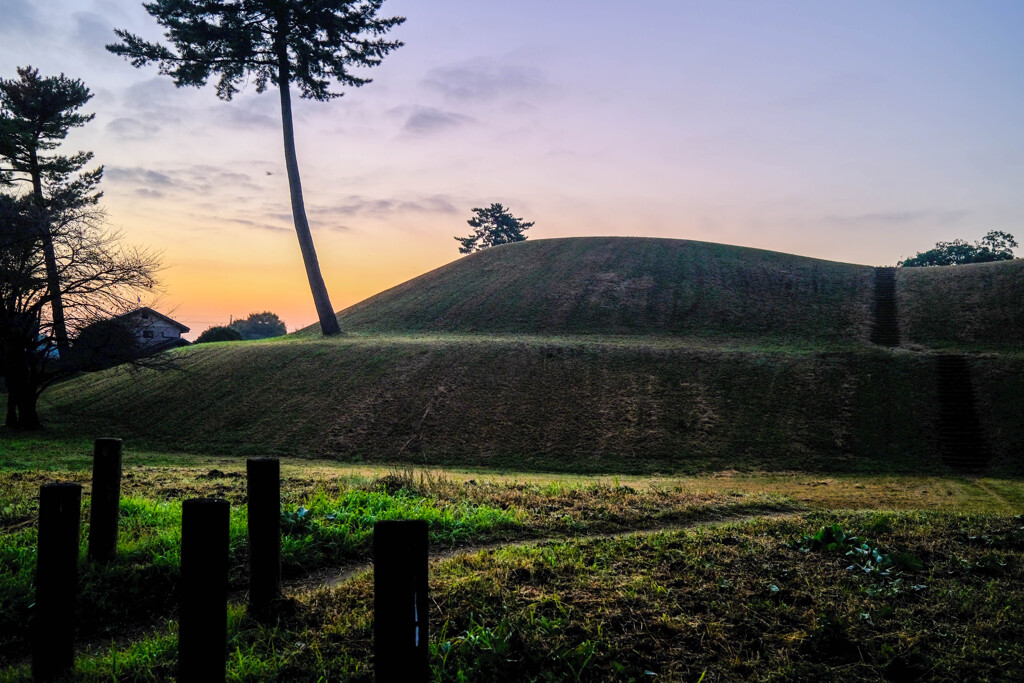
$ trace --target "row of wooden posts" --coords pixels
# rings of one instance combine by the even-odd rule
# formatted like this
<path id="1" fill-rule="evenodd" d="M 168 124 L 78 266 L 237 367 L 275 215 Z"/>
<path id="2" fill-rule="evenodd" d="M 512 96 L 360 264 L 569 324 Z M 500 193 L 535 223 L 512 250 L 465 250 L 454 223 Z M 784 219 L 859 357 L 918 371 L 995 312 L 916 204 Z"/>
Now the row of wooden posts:
<path id="1" fill-rule="evenodd" d="M 202 498 L 183 501 L 180 559 L 178 667 L 179 681 L 224 680 L 226 663 L 229 532 L 229 502 L 223 499 Z M 429 677 L 427 600 L 428 530 L 424 520 L 378 521 L 374 528 L 374 652 L 376 681 L 425 681 Z M 72 668 L 82 486 L 74 483 L 55 483 L 41 486 L 40 501 L 35 604 L 31 631 L 33 679 L 51 680 L 66 676 Z M 280 464 L 276 458 L 251 458 L 247 460 L 248 529 L 250 567 L 248 603 L 250 614 L 259 619 L 271 616 L 281 597 Z M 116 560 L 122 463 L 120 438 L 95 440 L 88 548 L 88 560 L 104 564 Z"/>

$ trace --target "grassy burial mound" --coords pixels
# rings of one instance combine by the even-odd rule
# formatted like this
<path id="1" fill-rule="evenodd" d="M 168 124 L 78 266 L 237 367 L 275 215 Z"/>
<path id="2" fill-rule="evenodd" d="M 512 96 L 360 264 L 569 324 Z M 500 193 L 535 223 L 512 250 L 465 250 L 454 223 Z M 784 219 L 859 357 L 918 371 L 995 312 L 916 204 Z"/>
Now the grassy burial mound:
<path id="1" fill-rule="evenodd" d="M 749 248 L 684 240 L 604 237 L 538 240 L 501 246 L 475 253 L 370 298 L 339 313 L 342 329 L 358 332 L 498 333 L 556 335 L 612 335 L 698 337 L 754 343 L 855 344 L 868 339 L 872 268 Z"/>
<path id="2" fill-rule="evenodd" d="M 93 374 L 51 389 L 43 398 L 44 419 L 74 434 L 115 433 L 153 446 L 221 453 L 282 453 L 360 461 L 602 472 L 697 471 L 730 467 L 781 469 L 922 471 L 941 468 L 936 360 L 911 333 L 911 349 L 889 350 L 869 343 L 873 269 L 751 249 L 677 240 L 589 238 L 518 243 L 476 253 L 380 294 L 338 314 L 347 336 L 326 341 L 309 330 L 282 340 L 206 345 L 180 352 L 181 371 Z M 987 353 L 968 359 L 979 422 L 997 471 L 1017 472 L 1024 443 L 1024 418 L 1018 404 L 1024 388 L 1024 354 Z M 912 321 L 928 320 L 925 289 L 902 291 L 900 304 L 914 311 Z M 984 285 L 958 275 L 961 289 L 996 300 L 992 282 L 1012 282 L 1000 276 Z M 898 284 L 942 275 L 900 275 Z"/>

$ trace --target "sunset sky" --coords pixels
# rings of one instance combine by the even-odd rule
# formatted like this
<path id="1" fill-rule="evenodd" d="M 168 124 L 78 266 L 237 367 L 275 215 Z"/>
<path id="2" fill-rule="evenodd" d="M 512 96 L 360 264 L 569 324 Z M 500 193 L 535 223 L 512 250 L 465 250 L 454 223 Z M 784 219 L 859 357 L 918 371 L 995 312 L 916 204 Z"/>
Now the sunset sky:
<path id="1" fill-rule="evenodd" d="M 337 310 L 459 257 L 453 235 L 466 235 L 472 208 L 502 201 L 517 215 L 536 222 L 530 238 L 600 235 L 658 236 L 729 243 L 872 265 L 892 264 L 943 239 L 977 239 L 993 228 L 1024 238 L 1024 1 L 766 2 L 719 0 L 386 0 L 383 13 L 408 17 L 392 36 L 407 43 L 368 74 L 375 82 L 329 103 L 296 103 L 297 146 L 309 218 L 332 302 Z M 254 311 L 272 310 L 294 330 L 316 319 L 291 221 L 276 91 L 257 95 L 251 87 L 229 104 L 218 100 L 211 89 L 177 89 L 153 68 L 138 70 L 103 49 L 117 26 L 156 40 L 162 33 L 137 0 L 0 0 L 0 77 L 13 78 L 18 65 L 83 79 L 96 95 L 87 108 L 97 119 L 68 139 L 66 150 L 90 149 L 107 169 L 103 185 L 109 221 L 129 241 L 164 253 L 164 291 L 155 305 L 198 332 Z"/>

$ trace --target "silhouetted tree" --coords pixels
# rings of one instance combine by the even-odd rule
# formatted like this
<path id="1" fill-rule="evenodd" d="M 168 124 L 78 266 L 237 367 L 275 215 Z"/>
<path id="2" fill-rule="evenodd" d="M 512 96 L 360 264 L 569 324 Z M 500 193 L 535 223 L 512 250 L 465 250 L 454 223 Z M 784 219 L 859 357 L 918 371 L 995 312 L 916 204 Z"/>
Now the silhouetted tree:
<path id="1" fill-rule="evenodd" d="M 332 81 L 344 86 L 359 87 L 371 81 L 353 74 L 350 69 L 377 66 L 387 54 L 403 44 L 380 37 L 405 20 L 401 17 L 377 18 L 383 0 L 247 0 L 243 2 L 213 2 L 206 0 L 155 0 L 143 6 L 167 30 L 165 36 L 174 48 L 149 42 L 124 30 L 115 31 L 123 42 L 106 46 L 110 51 L 128 58 L 135 67 L 156 63 L 161 73 L 171 76 L 177 86 L 202 86 L 214 75 L 218 76 L 216 91 L 219 97 L 227 101 L 250 79 L 261 93 L 269 83 L 279 87 L 286 163 L 290 187 L 294 223 L 323 334 L 338 334 L 340 329 L 322 277 L 305 212 L 294 142 L 290 87 L 295 83 L 303 98 L 325 101 L 343 95 L 331 91 Z"/>
<path id="2" fill-rule="evenodd" d="M 68 327 L 59 280 L 59 274 L 47 206 L 58 194 L 66 212 L 72 199 L 85 205 L 96 204 L 100 195 L 94 190 L 102 175 L 102 167 L 82 174 L 81 169 L 92 159 L 92 152 L 79 152 L 71 156 L 47 153 L 57 149 L 72 128 L 79 127 L 92 120 L 94 115 L 77 113 L 93 96 L 81 81 L 64 77 L 41 77 L 35 68 L 17 68 L 18 78 L 9 80 L 0 79 L 0 158 L 4 162 L 0 169 L 0 184 L 9 186 L 18 181 L 30 183 L 32 200 L 40 210 L 36 214 L 50 293 L 48 299 L 52 317 L 54 337 L 60 353 L 66 353 L 69 347 Z"/>
<path id="3" fill-rule="evenodd" d="M 238 332 L 242 339 L 251 340 L 280 336 L 287 333 L 286 325 L 277 315 L 271 312 L 251 313 L 247 318 L 236 320 L 230 324 L 230 328 Z"/>
<path id="4" fill-rule="evenodd" d="M 47 217 L 39 218 L 40 209 L 30 197 L 0 193 L 0 367 L 8 392 L 6 425 L 13 428 L 34 429 L 41 427 L 35 405 L 41 393 L 55 381 L 77 371 L 97 369 L 96 356 L 86 352 L 90 343 L 87 334 L 81 353 L 76 353 L 77 339 L 73 336 L 67 353 L 58 355 L 53 321 L 45 314 L 54 296 L 47 275 L 44 237 L 37 228 L 43 219 L 48 223 L 59 275 L 58 291 L 71 320 L 77 321 L 75 331 L 88 328 L 87 324 L 134 308 L 138 293 L 154 287 L 158 261 L 152 254 L 120 247 L 118 234 L 104 230 L 102 212 L 95 206 L 70 197 L 66 203 L 51 201 L 47 203 Z"/>
<path id="5" fill-rule="evenodd" d="M 118 317 L 100 320 L 86 326 L 81 330 L 75 339 L 68 357 L 70 366 L 79 371 L 95 371 L 105 369 L 140 357 L 146 353 L 139 343 L 134 330 L 123 318 Z"/>
<path id="6" fill-rule="evenodd" d="M 949 242 L 938 242 L 934 249 L 919 253 L 914 257 L 899 262 L 897 266 L 908 267 L 941 266 L 1009 260 L 1014 259 L 1013 249 L 1019 245 L 1011 234 L 1000 231 L 990 231 L 980 240 L 972 244 L 960 239 Z"/>
<path id="7" fill-rule="evenodd" d="M 467 237 L 454 237 L 462 246 L 458 248 L 460 253 L 469 254 L 485 248 L 508 243 L 523 241 L 528 238 L 522 233 L 534 225 L 534 222 L 524 222 L 522 218 L 515 218 L 501 203 L 492 203 L 489 207 L 471 209 L 476 215 L 467 222 L 475 231 Z"/>
<path id="8" fill-rule="evenodd" d="M 194 344 L 228 341 L 239 341 L 243 339 L 242 334 L 237 330 L 228 326 L 212 326 L 199 335 Z"/>

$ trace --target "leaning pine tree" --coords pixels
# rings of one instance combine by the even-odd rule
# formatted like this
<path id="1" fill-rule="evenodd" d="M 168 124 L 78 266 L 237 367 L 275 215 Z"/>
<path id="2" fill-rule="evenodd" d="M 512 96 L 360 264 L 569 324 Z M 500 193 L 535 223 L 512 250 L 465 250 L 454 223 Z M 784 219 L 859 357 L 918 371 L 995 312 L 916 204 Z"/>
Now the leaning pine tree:
<path id="1" fill-rule="evenodd" d="M 109 51 L 127 58 L 136 67 L 157 63 L 162 74 L 171 76 L 177 86 L 202 86 L 214 75 L 218 76 L 216 91 L 219 98 L 229 100 L 250 77 L 260 93 L 270 84 L 279 87 L 286 162 L 295 227 L 323 334 L 338 334 L 340 329 L 321 274 L 304 207 L 294 141 L 290 88 L 295 83 L 302 97 L 323 102 L 343 95 L 330 89 L 333 81 L 343 86 L 359 87 L 371 81 L 352 74 L 350 69 L 376 66 L 402 42 L 382 39 L 389 30 L 405 21 L 403 17 L 377 18 L 383 0 L 155 0 L 143 6 L 164 28 L 171 47 L 146 41 L 126 31 L 115 30 L 122 42 L 106 46 Z"/>

